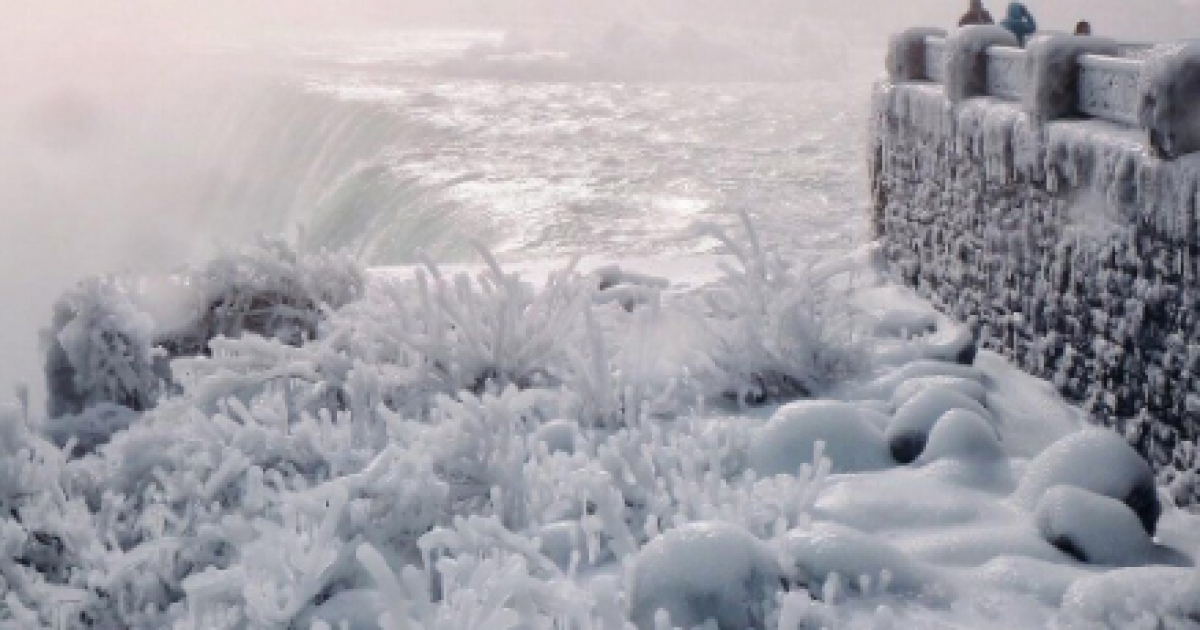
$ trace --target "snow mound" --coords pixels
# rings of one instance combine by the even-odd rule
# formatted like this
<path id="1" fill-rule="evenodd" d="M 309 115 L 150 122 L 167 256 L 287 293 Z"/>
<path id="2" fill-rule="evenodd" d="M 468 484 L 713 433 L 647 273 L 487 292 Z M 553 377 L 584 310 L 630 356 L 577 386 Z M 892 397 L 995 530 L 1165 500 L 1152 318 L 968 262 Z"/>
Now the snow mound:
<path id="1" fill-rule="evenodd" d="M 1085 572 L 1081 567 L 1027 557 L 1007 556 L 997 558 L 982 565 L 974 573 L 976 578 L 987 584 L 990 589 L 1015 591 L 1031 595 L 1045 605 L 1057 607 L 1067 591 Z"/>
<path id="2" fill-rule="evenodd" d="M 892 398 L 892 403 L 898 409 L 918 394 L 930 389 L 936 388 L 951 389 L 978 402 L 982 405 L 986 405 L 987 399 L 987 390 L 981 383 L 975 380 L 953 376 L 934 375 L 936 376 L 923 376 L 909 379 L 896 388 Z"/>
<path id="3" fill-rule="evenodd" d="M 1046 541 L 1034 527 L 986 524 L 931 531 L 905 541 L 904 549 L 918 560 L 943 566 L 980 567 L 1004 558 L 1019 558 L 1024 560 L 1058 564 L 1063 567 L 1065 558 L 1062 552 Z"/>
<path id="4" fill-rule="evenodd" d="M 768 546 L 740 527 L 718 522 L 695 522 L 670 531 L 647 544 L 633 561 L 630 595 L 630 619 L 641 629 L 659 628 L 656 619 L 661 609 L 669 615 L 671 627 L 689 628 L 714 620 L 719 628 L 765 628 L 767 621 L 767 610 L 780 586 L 781 568 Z"/>
<path id="5" fill-rule="evenodd" d="M 955 30 L 946 40 L 946 68 L 945 91 L 947 98 L 955 104 L 971 97 L 986 94 L 986 49 L 992 46 L 1020 47 L 1017 38 L 1005 28 L 994 25 L 972 25 Z"/>
<path id="6" fill-rule="evenodd" d="M 1006 455 L 1001 445 L 995 428 L 987 419 L 971 410 L 963 409 L 951 409 L 942 415 L 929 434 L 927 443 L 918 460 L 922 464 L 940 460 L 956 460 L 970 462 L 990 463 L 1002 461 Z"/>
<path id="7" fill-rule="evenodd" d="M 1015 501 L 1028 509 L 1034 509 L 1045 493 L 1055 486 L 1064 485 L 1073 486 L 1123 502 L 1136 514 L 1146 532 L 1152 535 L 1162 510 L 1154 483 L 1154 475 L 1149 465 L 1123 438 L 1107 430 L 1089 428 L 1062 438 L 1029 463 L 1014 495 Z"/>
<path id="8" fill-rule="evenodd" d="M 1200 149 L 1200 109 L 1194 105 L 1200 98 L 1200 42 L 1165 45 L 1155 48 L 1146 62 L 1139 83 L 1138 117 L 1141 125 L 1149 131 L 1152 145 L 1166 157 L 1174 158 Z"/>
<path id="9" fill-rule="evenodd" d="M 973 364 L 978 352 L 978 340 L 975 333 L 970 327 L 962 325 L 947 326 L 922 340 L 926 357 L 966 365 Z"/>
<path id="10" fill-rule="evenodd" d="M 879 470 L 895 465 L 889 456 L 882 434 L 868 417 L 879 413 L 854 404 L 824 400 L 806 400 L 791 403 L 777 410 L 768 423 L 755 431 L 751 438 L 748 454 L 750 468 L 761 476 L 797 473 L 804 464 L 816 464 L 815 459 L 822 455 L 830 460 L 831 471 L 839 473 Z M 825 445 L 818 449 L 817 443 Z"/>
<path id="11" fill-rule="evenodd" d="M 832 523 L 817 523 L 810 529 L 792 529 L 777 543 L 789 559 L 788 576 L 795 584 L 806 587 L 815 595 L 825 596 L 825 586 L 831 579 L 846 580 L 849 591 L 863 596 L 882 592 L 916 596 L 927 590 L 933 579 L 931 571 L 888 543 L 852 528 Z"/>
<path id="12" fill-rule="evenodd" d="M 1074 112 L 1076 106 L 1078 81 L 1077 58 L 1085 54 L 1118 56 L 1119 48 L 1114 40 L 1095 36 L 1046 35 L 1032 38 L 1027 47 L 1026 58 L 1026 90 L 1024 96 L 1024 105 L 1030 114 L 1043 121 L 1055 119 Z"/>
<path id="13" fill-rule="evenodd" d="M 1153 554 L 1154 546 L 1136 515 L 1123 503 L 1114 499 L 1069 486 L 1057 486 L 1044 493 L 1037 506 L 1035 516 L 1038 528 L 1044 538 L 1057 548 L 1082 562 L 1106 565 L 1125 565 L 1140 564 Z"/>
<path id="14" fill-rule="evenodd" d="M 1063 628 L 1196 628 L 1200 617 L 1200 574 L 1197 570 L 1163 567 L 1145 567 L 1111 571 L 1079 580 L 1067 591 L 1062 603 Z"/>
<path id="15" fill-rule="evenodd" d="M 885 433 L 888 445 L 893 458 L 898 462 L 906 464 L 915 461 L 921 454 L 925 448 L 930 432 L 941 417 L 947 412 L 954 409 L 964 409 L 975 413 L 991 422 L 992 418 L 990 412 L 975 400 L 950 388 L 931 387 L 915 395 L 897 410 Z"/>
<path id="16" fill-rule="evenodd" d="M 927 359 L 908 362 L 862 386 L 855 393 L 863 399 L 891 400 L 900 386 L 909 380 L 926 377 L 952 377 L 981 382 L 984 377 L 981 371 L 974 367 Z"/>

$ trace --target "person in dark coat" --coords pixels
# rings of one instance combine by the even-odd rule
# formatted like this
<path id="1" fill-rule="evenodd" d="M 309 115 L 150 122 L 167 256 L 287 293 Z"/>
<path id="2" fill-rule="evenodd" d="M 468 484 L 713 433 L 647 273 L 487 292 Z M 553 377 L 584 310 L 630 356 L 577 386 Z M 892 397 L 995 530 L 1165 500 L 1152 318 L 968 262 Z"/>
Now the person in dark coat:
<path id="1" fill-rule="evenodd" d="M 1022 47 L 1031 35 L 1036 32 L 1037 28 L 1036 22 L 1030 12 L 1025 5 L 1019 2 L 1013 2 L 1008 5 L 1007 17 L 1001 21 L 1001 25 L 1015 35 Z"/>
<path id="2" fill-rule="evenodd" d="M 1075 27 L 1074 34 L 1077 35 L 1092 35 L 1092 30 L 1091 26 L 1089 22 L 1085 20 L 1078 22 Z"/>
<path id="3" fill-rule="evenodd" d="M 982 5 L 982 0 L 971 0 L 969 10 L 960 19 L 958 24 L 960 27 L 969 25 L 990 24 L 994 23 L 992 16 Z"/>

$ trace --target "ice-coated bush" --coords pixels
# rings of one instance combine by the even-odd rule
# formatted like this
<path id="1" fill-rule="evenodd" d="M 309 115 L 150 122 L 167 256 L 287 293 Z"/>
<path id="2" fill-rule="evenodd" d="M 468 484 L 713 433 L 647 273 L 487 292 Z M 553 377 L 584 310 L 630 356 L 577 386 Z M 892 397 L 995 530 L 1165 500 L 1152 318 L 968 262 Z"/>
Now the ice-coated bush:
<path id="1" fill-rule="evenodd" d="M 705 347 L 710 373 L 716 387 L 741 403 L 760 404 L 769 401 L 811 395 L 860 371 L 865 361 L 861 321 L 838 283 L 847 279 L 813 264 L 804 266 L 766 249 L 761 243 L 747 213 L 741 213 L 748 243 L 743 247 L 718 228 L 709 228 L 709 232 L 723 243 L 737 264 L 722 264 L 723 277 L 715 289 L 705 295 L 707 311 L 704 322 L 710 333 Z"/>
<path id="2" fill-rule="evenodd" d="M 247 332 L 293 345 L 299 345 L 316 337 L 326 310 L 339 308 L 360 298 L 365 287 L 365 272 L 359 263 L 343 253 L 301 251 L 282 239 L 262 238 L 255 244 L 228 251 L 215 257 L 204 266 L 186 273 L 186 282 L 197 287 L 203 304 L 198 318 L 183 327 L 161 331 L 156 341 L 168 349 L 173 356 L 188 356 L 207 353 L 207 341 L 219 337 L 240 337 Z"/>
<path id="3" fill-rule="evenodd" d="M 80 414 L 88 407 L 102 403 L 112 403 L 137 411 L 148 409 L 156 403 L 162 388 L 162 372 L 154 348 L 154 324 L 150 317 L 139 309 L 130 298 L 130 287 L 115 278 L 93 278 L 85 281 L 59 299 L 55 306 L 53 323 L 44 336 L 48 398 L 47 411 L 53 417 L 69 414 Z"/>
<path id="4" fill-rule="evenodd" d="M 57 419 L 56 435 L 71 434 L 69 414 L 92 429 L 80 426 L 82 442 L 103 441 L 95 431 L 98 421 L 87 410 L 95 405 L 114 404 L 139 412 L 154 407 L 164 392 L 179 386 L 167 363 L 170 358 L 211 355 L 213 340 L 254 335 L 296 347 L 315 338 L 329 310 L 339 308 L 362 296 L 365 273 L 355 261 L 341 254 L 300 252 L 281 239 L 264 239 L 255 244 L 223 253 L 202 267 L 182 271 L 153 286 L 137 279 L 96 278 L 85 281 L 57 301 L 53 323 L 45 335 L 48 416 Z M 164 307 L 163 302 L 184 302 Z"/>

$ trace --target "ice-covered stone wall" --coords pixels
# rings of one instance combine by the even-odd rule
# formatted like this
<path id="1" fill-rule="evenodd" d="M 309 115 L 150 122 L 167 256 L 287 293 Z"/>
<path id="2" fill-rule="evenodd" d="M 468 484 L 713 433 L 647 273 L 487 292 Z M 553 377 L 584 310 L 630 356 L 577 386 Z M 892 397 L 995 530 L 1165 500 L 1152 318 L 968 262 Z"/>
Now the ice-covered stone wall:
<path id="1" fill-rule="evenodd" d="M 917 289 L 947 313 L 975 325 L 983 344 L 1004 354 L 1029 371 L 1052 380 L 1065 395 L 1082 402 L 1097 422 L 1125 431 L 1160 469 L 1200 465 L 1194 450 L 1200 428 L 1200 155 L 1191 143 L 1200 100 L 1164 102 L 1190 95 L 1185 88 L 1200 85 L 1200 53 L 1186 47 L 1164 48 L 1145 61 L 1123 58 L 1113 42 L 1064 36 L 1033 42 L 1026 51 L 1004 47 L 1004 35 L 984 27 L 967 27 L 944 39 L 925 30 L 895 38 L 887 78 L 875 86 L 870 153 L 874 227 L 896 276 Z"/>

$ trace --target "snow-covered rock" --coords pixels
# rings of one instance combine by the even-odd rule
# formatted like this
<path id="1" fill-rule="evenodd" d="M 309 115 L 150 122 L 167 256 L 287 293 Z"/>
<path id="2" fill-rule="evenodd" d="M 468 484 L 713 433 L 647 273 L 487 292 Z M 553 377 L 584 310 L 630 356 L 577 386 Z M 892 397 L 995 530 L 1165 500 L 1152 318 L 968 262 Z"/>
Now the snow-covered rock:
<path id="1" fill-rule="evenodd" d="M 1084 429 L 1058 441 L 1029 463 L 1013 497 L 1017 503 L 1029 509 L 1035 509 L 1046 493 L 1055 486 L 1067 485 L 1121 501 L 1133 511 L 1147 533 L 1153 534 L 1162 509 L 1154 482 L 1154 474 L 1147 462 L 1121 437 L 1110 431 L 1099 429 Z"/>
<path id="2" fill-rule="evenodd" d="M 632 583 L 629 595 L 630 619 L 642 630 L 657 628 L 655 620 L 659 610 L 667 612 L 672 627 L 691 628 L 713 619 L 721 630 L 766 628 L 767 610 L 780 587 L 781 567 L 768 546 L 743 529 L 733 525 L 715 522 L 696 522 L 670 531 L 651 541 L 639 552 L 632 565 Z"/>
<path id="3" fill-rule="evenodd" d="M 1055 547 L 1082 562 L 1110 565 L 1131 565 L 1146 561 L 1154 553 L 1153 543 L 1138 518 L 1128 506 L 1118 500 L 1071 486 L 1055 486 L 1042 495 L 1035 512 L 1036 524 L 1043 537 Z"/>
<path id="4" fill-rule="evenodd" d="M 922 453 L 933 427 L 946 412 L 956 409 L 968 410 L 991 422 L 991 414 L 977 401 L 951 388 L 930 387 L 913 396 L 898 409 L 889 424 L 885 434 L 892 457 L 900 463 L 910 463 L 916 460 Z"/>
<path id="5" fill-rule="evenodd" d="M 1025 108 L 1034 117 L 1042 121 L 1055 119 L 1075 112 L 1077 107 L 1078 73 L 1077 57 L 1086 54 L 1117 56 L 1119 51 L 1116 41 L 1106 38 L 1093 36 L 1055 35 L 1039 35 L 1031 39 L 1026 48 L 1026 79 L 1024 101 Z"/>
<path id="6" fill-rule="evenodd" d="M 978 383 L 984 379 L 981 371 L 972 367 L 939 361 L 926 359 L 907 362 L 895 369 L 855 389 L 854 393 L 858 398 L 884 400 L 894 400 L 898 389 L 908 381 L 929 377 L 948 377 L 974 381 Z"/>
<path id="7" fill-rule="evenodd" d="M 1017 38 L 1009 31 L 1001 26 L 991 25 L 970 25 L 955 30 L 946 40 L 946 67 L 945 94 L 950 101 L 956 103 L 971 97 L 986 94 L 987 79 L 986 74 L 986 52 L 989 47 L 996 46 L 1020 47 Z"/>
<path id="8" fill-rule="evenodd" d="M 1200 99 L 1200 43 L 1192 42 L 1157 46 L 1146 61 L 1139 83 L 1138 116 L 1140 124 L 1148 130 L 1152 145 L 1165 156 L 1173 158 L 1195 151 L 1200 151 L 1200 108 L 1195 106 Z"/>
<path id="9" fill-rule="evenodd" d="M 898 409 L 914 397 L 928 389 L 937 388 L 951 389 L 970 398 L 985 406 L 987 402 L 987 390 L 982 383 L 976 380 L 955 376 L 933 375 L 935 376 L 919 376 L 903 382 L 894 391 L 891 402 Z"/>
<path id="10" fill-rule="evenodd" d="M 893 465 L 883 436 L 872 419 L 879 412 L 851 403 L 817 400 L 806 400 L 791 403 L 780 408 L 766 424 L 753 432 L 748 452 L 749 467 L 762 477 L 783 474 L 796 474 L 804 464 L 813 464 L 818 442 L 823 444 L 819 454 L 829 459 L 832 472 L 856 472 L 882 469 Z"/>
<path id="11" fill-rule="evenodd" d="M 1006 455 L 1000 443 L 995 427 L 987 419 L 973 411 L 959 408 L 947 411 L 939 418 L 930 433 L 925 447 L 917 462 L 923 464 L 941 460 L 952 460 L 979 463 L 992 463 L 1002 461 Z"/>

